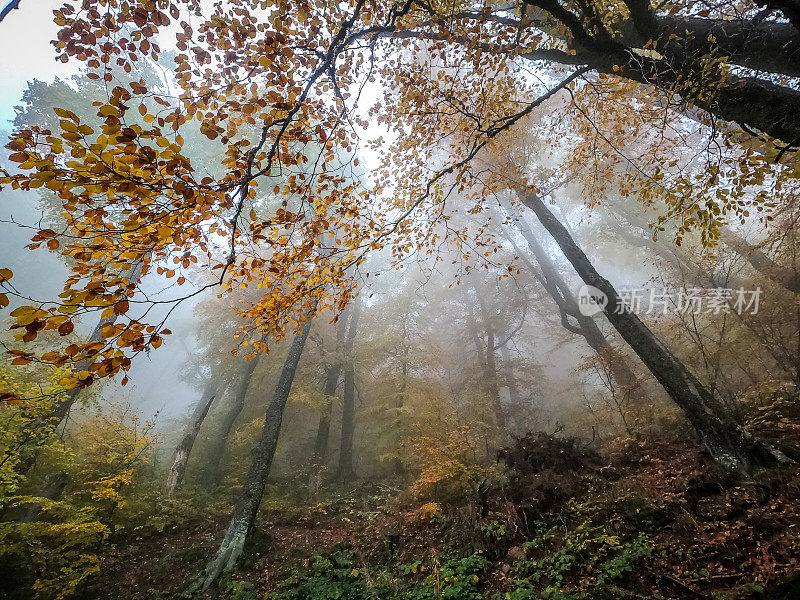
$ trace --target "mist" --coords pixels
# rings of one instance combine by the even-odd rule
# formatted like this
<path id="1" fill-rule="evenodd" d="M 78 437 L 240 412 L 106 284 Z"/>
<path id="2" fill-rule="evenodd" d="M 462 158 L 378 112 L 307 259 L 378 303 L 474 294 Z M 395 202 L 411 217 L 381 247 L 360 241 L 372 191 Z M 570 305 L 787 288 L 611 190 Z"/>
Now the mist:
<path id="1" fill-rule="evenodd" d="M 0 400 L 0 599 L 493 600 L 695 597 L 764 600 L 794 597 L 798 591 L 800 418 L 800 262 L 798 253 L 799 15 L 789 4 L 539 2 L 250 2 L 22 2 L 11 2 L 0 20 Z"/>

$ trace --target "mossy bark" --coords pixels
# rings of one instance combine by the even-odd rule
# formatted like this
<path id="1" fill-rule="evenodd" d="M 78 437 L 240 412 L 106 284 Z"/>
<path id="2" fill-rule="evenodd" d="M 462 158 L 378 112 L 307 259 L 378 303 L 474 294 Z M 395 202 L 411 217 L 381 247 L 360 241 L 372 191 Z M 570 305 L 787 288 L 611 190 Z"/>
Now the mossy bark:
<path id="1" fill-rule="evenodd" d="M 287 355 L 273 396 L 266 413 L 263 429 L 258 443 L 252 452 L 252 461 L 241 493 L 237 501 L 228 527 L 216 555 L 207 566 L 202 578 L 201 589 L 206 589 L 225 571 L 232 569 L 241 555 L 249 534 L 253 527 L 274 457 L 281 428 L 283 413 L 290 393 L 294 378 L 311 326 L 311 318 L 308 318 L 294 338 Z"/>

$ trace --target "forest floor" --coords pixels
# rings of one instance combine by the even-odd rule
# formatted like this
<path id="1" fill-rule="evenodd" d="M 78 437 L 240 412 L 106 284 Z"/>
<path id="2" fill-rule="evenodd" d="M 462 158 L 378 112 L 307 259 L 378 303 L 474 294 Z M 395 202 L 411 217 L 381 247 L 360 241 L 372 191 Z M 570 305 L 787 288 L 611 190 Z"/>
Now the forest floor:
<path id="1" fill-rule="evenodd" d="M 645 598 L 706 598 L 712 600 L 756 599 L 785 600 L 800 598 L 800 480 L 797 469 L 768 472 L 751 482 L 734 482 L 705 459 L 690 442 L 661 439 L 621 444 L 597 453 L 579 450 L 579 460 L 566 464 L 533 465 L 527 475 L 519 455 L 516 460 L 517 475 L 471 496 L 439 502 L 412 501 L 410 495 L 375 487 L 327 493 L 315 502 L 289 501 L 285 494 L 267 498 L 254 537 L 238 570 L 203 598 L 232 600 L 324 600 L 411 599 L 487 600 Z M 204 518 L 117 540 L 87 598 L 125 600 L 181 598 L 187 582 L 212 555 L 226 525 L 227 515 L 219 509 Z M 531 438 L 517 450 L 528 452 L 536 440 Z"/>

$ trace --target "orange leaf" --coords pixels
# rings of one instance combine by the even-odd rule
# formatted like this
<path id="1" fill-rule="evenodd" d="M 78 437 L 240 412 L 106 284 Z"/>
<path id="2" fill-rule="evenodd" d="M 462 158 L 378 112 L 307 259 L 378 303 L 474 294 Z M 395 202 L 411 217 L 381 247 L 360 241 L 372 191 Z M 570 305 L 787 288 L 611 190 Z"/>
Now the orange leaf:
<path id="1" fill-rule="evenodd" d="M 114 314 L 121 315 L 125 313 L 129 310 L 129 302 L 126 300 L 122 300 L 114 305 Z"/>

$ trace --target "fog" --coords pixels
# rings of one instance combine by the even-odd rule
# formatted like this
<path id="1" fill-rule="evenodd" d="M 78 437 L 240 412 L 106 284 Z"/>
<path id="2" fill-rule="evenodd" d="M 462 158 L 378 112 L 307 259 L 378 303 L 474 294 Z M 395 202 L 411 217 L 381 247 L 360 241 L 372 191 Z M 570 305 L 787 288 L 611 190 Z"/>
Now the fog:
<path id="1" fill-rule="evenodd" d="M 634 2 L 597 7 L 592 3 L 402 3 L 361 2 L 201 2 L 23 2 L 0 22 L 0 452 L 0 556 L 21 574 L 9 600 L 33 590 L 45 600 L 100 597 L 105 581 L 131 581 L 129 599 L 192 597 L 226 600 L 391 600 L 670 597 L 669 587 L 709 598 L 723 580 L 759 591 L 800 544 L 777 539 L 797 501 L 800 281 L 797 140 L 789 114 L 766 121 L 736 95 L 779 89 L 797 105 L 797 67 L 781 63 L 785 47 L 797 48 L 797 15 L 745 8 L 643 7 L 652 18 L 643 25 Z M 777 55 L 778 70 L 761 75 L 746 34 L 686 36 L 687 59 L 675 59 L 683 29 L 656 44 L 679 19 L 694 27 L 709 16 L 731 32 L 740 21 Z M 721 570 L 714 567 L 717 540 L 734 554 Z"/>

